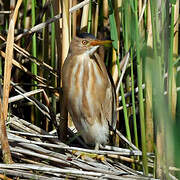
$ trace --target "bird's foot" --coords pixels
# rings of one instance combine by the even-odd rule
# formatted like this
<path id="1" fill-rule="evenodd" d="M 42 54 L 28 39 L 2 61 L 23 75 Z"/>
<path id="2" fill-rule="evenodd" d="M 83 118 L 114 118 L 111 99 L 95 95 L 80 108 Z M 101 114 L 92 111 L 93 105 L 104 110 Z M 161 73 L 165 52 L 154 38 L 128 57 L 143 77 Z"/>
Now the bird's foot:
<path id="1" fill-rule="evenodd" d="M 104 155 L 100 155 L 95 153 L 89 153 L 78 151 L 73 151 L 72 153 L 78 157 L 76 157 L 77 159 L 80 158 L 83 160 L 87 160 L 94 159 L 102 161 L 106 161 L 104 160 L 106 159 Z"/>

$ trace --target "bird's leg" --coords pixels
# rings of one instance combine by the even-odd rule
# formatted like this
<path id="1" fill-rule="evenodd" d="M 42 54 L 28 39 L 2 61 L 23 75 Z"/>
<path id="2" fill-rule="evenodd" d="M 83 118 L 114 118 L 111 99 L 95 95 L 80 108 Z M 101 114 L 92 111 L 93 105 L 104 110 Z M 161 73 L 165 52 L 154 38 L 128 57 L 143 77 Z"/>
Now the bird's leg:
<path id="1" fill-rule="evenodd" d="M 95 150 L 97 150 L 98 152 L 100 144 L 99 143 L 95 143 Z"/>
<path id="2" fill-rule="evenodd" d="M 97 160 L 104 161 L 105 159 L 104 155 L 100 155 L 96 154 L 96 158 Z M 95 150 L 98 151 L 100 146 L 100 143 L 97 143 L 96 141 L 95 146 Z"/>

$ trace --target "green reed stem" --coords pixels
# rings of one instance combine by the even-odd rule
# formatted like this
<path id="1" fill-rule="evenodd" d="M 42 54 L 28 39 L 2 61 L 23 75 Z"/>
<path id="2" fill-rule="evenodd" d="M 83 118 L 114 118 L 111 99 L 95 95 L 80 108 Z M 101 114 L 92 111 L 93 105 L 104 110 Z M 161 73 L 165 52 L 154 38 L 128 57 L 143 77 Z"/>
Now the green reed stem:
<path id="1" fill-rule="evenodd" d="M 37 50 L 36 46 L 37 48 L 36 41 L 36 33 L 34 33 L 32 39 L 32 55 L 35 57 L 37 57 L 37 51 L 35 50 Z M 36 14 L 35 15 L 36 0 L 32 0 L 32 28 L 35 24 Z M 37 66 L 34 62 L 31 66 L 31 70 L 34 75 L 37 75 Z M 36 84 L 38 82 L 34 81 L 32 81 Z"/>
<path id="2" fill-rule="evenodd" d="M 35 57 L 37 57 L 37 52 L 36 37 L 36 33 L 34 33 L 32 37 L 32 55 Z M 36 4 L 36 0 L 32 0 L 32 28 L 35 24 L 36 18 L 35 10 Z M 38 113 L 34 107 L 32 107 L 31 116 L 31 120 L 33 124 L 35 123 L 39 124 L 39 118 L 37 118 L 37 122 L 35 122 L 35 117 L 38 117 Z M 31 70 L 32 74 L 37 75 L 37 65 L 34 63 L 32 63 L 31 66 Z M 37 84 L 37 81 L 32 80 L 33 84 Z M 38 87 L 34 86 L 33 85 L 32 89 L 36 89 Z"/>
<path id="3" fill-rule="evenodd" d="M 137 72 L 138 90 L 139 104 L 140 118 L 141 134 L 142 152 L 142 156 L 144 172 L 145 175 L 148 175 L 147 156 L 146 151 L 146 144 L 145 127 L 144 109 L 143 97 L 142 80 L 142 65 L 140 55 L 140 42 L 139 37 L 138 20 L 137 4 L 137 0 L 135 0 L 135 32 L 136 46 L 137 64 Z"/>
<path id="4" fill-rule="evenodd" d="M 125 51 L 127 52 L 129 47 L 128 38 L 129 40 L 128 36 L 129 32 L 129 28 L 130 16 L 130 12 L 128 6 L 129 2 L 128 1 L 124 1 L 124 14 L 123 12 L 124 16 L 124 20 L 125 18 L 124 25 L 124 29 L 125 27 L 124 32 L 124 41 Z"/>
<path id="5" fill-rule="evenodd" d="M 125 51 L 127 52 L 129 49 L 129 30 L 130 16 L 129 5 L 128 1 L 124 1 L 123 6 L 124 4 L 124 9 L 123 13 L 125 21 L 124 22 L 124 41 Z M 130 142 L 131 140 L 131 133 L 129 125 L 128 111 L 126 106 L 126 102 L 129 102 L 125 100 L 124 94 L 124 90 L 122 85 L 121 84 L 120 91 L 121 89 L 122 102 L 123 106 L 123 110 L 125 121 L 125 125 L 127 137 Z M 128 84 L 129 79 L 129 75 L 127 75 L 126 80 L 127 89 L 129 89 L 129 82 Z"/>
<path id="6" fill-rule="evenodd" d="M 55 68 L 54 69 L 56 68 L 55 57 L 55 23 L 52 23 L 51 26 L 51 67 Z M 56 112 L 56 99 L 55 95 L 53 95 L 52 100 L 52 105 L 55 112 Z M 55 77 L 52 77 L 52 85 L 56 87 Z M 54 17 L 53 7 L 51 5 L 51 18 Z"/>
<path id="7" fill-rule="evenodd" d="M 131 81 L 132 95 L 131 93 L 132 97 L 132 105 L 133 119 L 134 134 L 135 139 L 135 143 L 136 147 L 140 147 L 138 145 L 138 138 L 137 127 L 136 114 L 135 99 L 134 84 L 134 74 L 133 70 L 134 72 L 133 67 L 133 53 L 131 48 Z"/>
<path id="8" fill-rule="evenodd" d="M 114 10 L 112 5 L 112 1 L 110 0 L 108 0 L 109 10 L 109 15 L 111 34 L 111 38 L 113 41 L 113 43 L 112 43 L 115 50 L 118 51 L 118 36 L 116 23 L 115 19 Z M 129 125 L 129 123 L 126 104 L 124 93 L 124 90 L 122 85 L 121 83 L 120 88 L 122 98 L 123 110 L 125 121 L 126 131 L 128 140 L 131 141 L 131 135 Z M 121 71 L 119 67 L 118 56 L 118 54 L 116 55 L 118 68 L 119 74 L 120 76 Z"/>
<path id="9" fill-rule="evenodd" d="M 23 13 L 23 26 L 25 27 L 26 20 L 27 14 L 27 0 L 23 0 L 23 6 L 24 4 Z"/>
<path id="10" fill-rule="evenodd" d="M 23 0 L 23 6 L 24 4 L 23 13 L 23 28 L 25 28 L 26 24 L 27 10 L 27 0 Z M 24 47 L 24 43 L 25 39 L 23 37 L 22 39 L 22 47 Z"/>
<path id="11" fill-rule="evenodd" d="M 88 33 L 91 33 L 92 19 L 92 0 L 89 1 L 89 5 L 88 18 Z"/>
<path id="12" fill-rule="evenodd" d="M 112 5 L 112 1 L 110 0 L 108 0 L 109 10 L 109 18 L 110 22 L 111 38 L 113 41 L 112 46 L 113 44 L 113 46 L 117 53 L 118 49 L 118 36 L 116 23 L 115 19 L 114 10 Z M 122 98 L 123 110 L 125 121 L 126 131 L 128 140 L 131 141 L 131 135 L 129 126 L 129 122 L 127 113 L 126 100 L 125 102 L 124 90 L 122 85 L 121 83 L 120 89 Z M 120 76 L 121 71 L 119 67 L 119 61 L 118 54 L 116 55 L 118 68 L 119 74 Z"/>
<path id="13" fill-rule="evenodd" d="M 120 88 L 122 100 L 123 110 L 125 122 L 126 134 L 127 134 L 127 138 L 131 143 L 131 135 L 130 131 L 129 122 L 127 110 L 125 98 L 124 93 L 123 85 L 121 83 Z"/>

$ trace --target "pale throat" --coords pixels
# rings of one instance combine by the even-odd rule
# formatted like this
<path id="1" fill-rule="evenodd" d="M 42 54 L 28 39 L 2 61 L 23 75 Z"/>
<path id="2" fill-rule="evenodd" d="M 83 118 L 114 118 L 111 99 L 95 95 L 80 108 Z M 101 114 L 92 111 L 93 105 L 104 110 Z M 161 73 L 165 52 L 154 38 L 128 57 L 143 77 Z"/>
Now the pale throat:
<path id="1" fill-rule="evenodd" d="M 85 56 L 89 56 L 93 55 L 95 51 L 96 51 L 99 46 L 93 46 L 91 49 L 87 50 L 84 54 Z"/>

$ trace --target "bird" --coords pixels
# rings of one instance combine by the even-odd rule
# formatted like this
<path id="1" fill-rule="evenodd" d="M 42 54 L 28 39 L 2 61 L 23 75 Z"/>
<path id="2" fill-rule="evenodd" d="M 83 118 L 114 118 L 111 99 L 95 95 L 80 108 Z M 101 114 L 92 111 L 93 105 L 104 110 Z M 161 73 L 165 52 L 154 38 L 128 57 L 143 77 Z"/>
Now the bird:
<path id="1" fill-rule="evenodd" d="M 84 140 L 86 144 L 95 146 L 95 149 L 98 150 L 100 145 L 106 145 L 109 141 L 109 137 L 110 129 L 115 130 L 116 126 L 116 98 L 115 87 L 112 78 L 108 73 L 103 59 L 101 58 L 97 52 L 97 49 L 102 45 L 110 44 L 113 42 L 110 40 L 102 40 L 96 39 L 92 34 L 84 33 L 78 36 L 77 36 L 71 41 L 69 49 L 68 54 L 64 62 L 62 69 L 62 85 L 64 106 L 70 114 L 73 122 L 77 130 Z"/>

